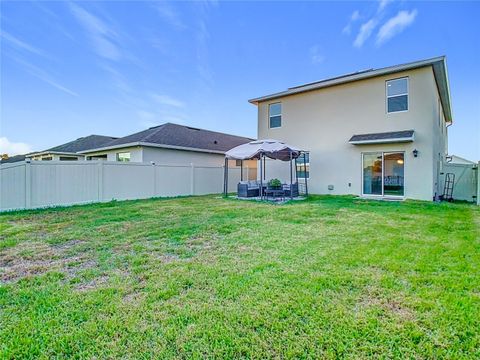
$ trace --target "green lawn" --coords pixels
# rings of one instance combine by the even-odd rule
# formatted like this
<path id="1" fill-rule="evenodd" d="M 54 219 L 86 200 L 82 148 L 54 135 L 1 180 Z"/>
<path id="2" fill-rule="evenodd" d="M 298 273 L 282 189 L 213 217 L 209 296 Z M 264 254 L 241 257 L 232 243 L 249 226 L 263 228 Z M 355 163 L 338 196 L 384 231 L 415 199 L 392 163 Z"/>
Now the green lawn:
<path id="1" fill-rule="evenodd" d="M 209 196 L 199 197 L 119 202 L 0 215 L 0 358 L 151 358 L 368 358 L 480 358 L 480 211 L 474 205 L 418 202 L 382 202 L 359 200 L 352 197 L 313 197 L 307 201 L 278 205 L 234 200 Z"/>

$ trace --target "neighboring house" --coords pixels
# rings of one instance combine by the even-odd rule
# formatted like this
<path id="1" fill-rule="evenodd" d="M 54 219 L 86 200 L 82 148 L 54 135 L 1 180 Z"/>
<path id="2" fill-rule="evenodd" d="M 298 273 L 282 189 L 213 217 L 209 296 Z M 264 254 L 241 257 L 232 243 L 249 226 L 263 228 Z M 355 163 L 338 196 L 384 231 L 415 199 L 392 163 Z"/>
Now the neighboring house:
<path id="1" fill-rule="evenodd" d="M 150 162 L 158 164 L 185 165 L 190 164 L 209 166 L 220 166 L 224 164 L 224 153 L 234 147 L 253 140 L 249 138 L 170 123 L 166 123 L 115 140 L 102 147 L 94 148 L 82 152 L 87 160 L 104 159 L 110 161 L 139 162 Z M 256 169 L 256 161 L 245 162 L 243 166 L 249 166 Z M 240 165 L 236 163 L 232 166 Z"/>
<path id="2" fill-rule="evenodd" d="M 78 153 L 93 148 L 104 146 L 109 143 L 119 138 L 99 135 L 90 135 L 88 136 L 79 138 L 75 140 L 49 149 L 39 152 L 29 154 L 27 157 L 33 160 L 50 161 L 48 160 L 71 161 L 84 160 L 86 156 Z"/>
<path id="3" fill-rule="evenodd" d="M 25 154 L 21 155 L 17 155 L 11 156 L 5 159 L 1 159 L 0 162 L 2 164 L 19 162 L 20 161 L 24 161 L 25 159 L 29 154 Z"/>
<path id="4" fill-rule="evenodd" d="M 441 193 L 441 169 L 447 154 L 447 128 L 452 122 L 451 104 L 445 56 L 379 69 L 367 70 L 291 88 L 285 91 L 248 100 L 258 107 L 258 137 L 282 140 L 310 152 L 307 167 L 309 177 L 308 186 L 310 192 L 321 194 L 353 194 L 369 197 L 385 197 L 430 200 Z M 274 164 L 267 164 L 276 169 L 278 174 L 286 178 Z"/>
<path id="5" fill-rule="evenodd" d="M 447 157 L 447 162 L 453 164 L 461 164 L 470 165 L 474 165 L 476 164 L 474 161 L 468 160 L 459 156 L 453 155 L 451 155 Z"/>

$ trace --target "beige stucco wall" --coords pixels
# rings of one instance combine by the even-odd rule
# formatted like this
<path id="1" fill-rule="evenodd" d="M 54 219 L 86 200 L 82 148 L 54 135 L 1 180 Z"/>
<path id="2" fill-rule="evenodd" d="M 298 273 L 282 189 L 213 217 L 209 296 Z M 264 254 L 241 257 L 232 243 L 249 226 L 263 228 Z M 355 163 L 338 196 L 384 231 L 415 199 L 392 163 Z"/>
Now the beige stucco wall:
<path id="1" fill-rule="evenodd" d="M 438 98 L 434 76 L 431 67 L 422 68 L 330 87 L 260 103 L 258 107 L 258 137 L 278 139 L 310 151 L 310 170 L 309 189 L 311 193 L 326 194 L 361 194 L 362 178 L 362 152 L 377 151 L 405 151 L 405 197 L 414 199 L 431 200 L 436 190 L 437 176 L 438 152 L 445 153 L 444 139 L 439 140 L 440 135 L 433 128 L 440 129 L 438 115 Z M 347 142 L 353 134 L 360 134 L 406 130 L 415 129 L 415 142 L 409 143 L 370 145 L 352 145 Z M 409 76 L 409 111 L 387 114 L 386 109 L 386 85 L 384 81 Z M 282 127 L 269 130 L 268 104 L 282 101 Z M 283 177 L 289 172 L 287 164 L 272 164 L 267 171 L 267 178 L 274 177 L 276 166 L 281 166 Z M 412 152 L 415 148 L 420 152 L 415 159 Z M 334 190 L 328 190 L 328 185 L 334 185 Z"/>
<path id="2" fill-rule="evenodd" d="M 107 154 L 107 161 L 116 161 L 116 154 L 120 152 L 131 152 L 131 162 L 135 162 L 154 163 L 160 165 L 188 165 L 192 164 L 196 166 L 223 166 L 225 162 L 225 156 L 221 154 L 181 150 L 156 147 L 129 147 L 131 148 L 117 149 L 87 154 L 91 156 Z M 244 174 L 245 178 L 256 179 L 256 161 L 251 160 L 249 161 L 244 161 Z M 236 165 L 235 159 L 228 162 L 230 168 L 241 168 Z"/>
<path id="3" fill-rule="evenodd" d="M 216 154 L 181 150 L 150 147 L 143 147 L 143 162 L 153 162 L 160 164 L 188 165 L 192 163 L 195 165 L 214 166 L 220 166 L 224 165 L 224 160 L 225 158 L 223 154 Z"/>

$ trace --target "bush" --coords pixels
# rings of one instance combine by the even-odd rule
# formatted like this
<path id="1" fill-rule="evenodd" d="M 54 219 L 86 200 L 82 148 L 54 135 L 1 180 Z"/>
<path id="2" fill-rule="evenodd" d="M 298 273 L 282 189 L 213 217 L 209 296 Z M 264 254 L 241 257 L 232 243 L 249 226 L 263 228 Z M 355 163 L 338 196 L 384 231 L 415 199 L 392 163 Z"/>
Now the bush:
<path id="1" fill-rule="evenodd" d="M 278 188 L 282 186 L 282 184 L 280 180 L 275 178 L 276 179 L 271 179 L 269 182 L 269 186 L 273 188 Z"/>

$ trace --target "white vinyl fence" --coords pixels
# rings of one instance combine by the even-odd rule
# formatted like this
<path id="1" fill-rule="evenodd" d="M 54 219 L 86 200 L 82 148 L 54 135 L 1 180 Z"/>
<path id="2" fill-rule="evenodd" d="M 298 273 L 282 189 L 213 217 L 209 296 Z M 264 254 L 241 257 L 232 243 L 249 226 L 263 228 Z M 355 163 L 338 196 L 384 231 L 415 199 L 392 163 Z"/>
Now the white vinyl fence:
<path id="1" fill-rule="evenodd" d="M 441 178 L 441 188 L 443 192 L 445 177 L 446 173 L 452 173 L 455 175 L 453 191 L 453 200 L 463 200 L 477 203 L 475 204 L 480 205 L 480 184 L 478 170 L 479 172 L 479 164 L 459 164 L 445 163 L 443 166 Z"/>
<path id="2" fill-rule="evenodd" d="M 60 205 L 68 205 L 115 200 L 136 199 L 188 195 L 200 195 L 218 193 L 223 192 L 223 182 L 224 170 L 223 166 L 172 165 L 156 165 L 144 163 L 129 163 L 98 161 L 33 161 L 0 165 L 0 211 L 20 209 L 29 209 Z M 236 186 L 240 178 L 240 168 L 229 168 L 229 191 L 236 191 Z"/>

